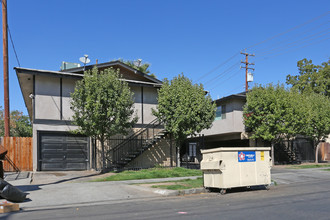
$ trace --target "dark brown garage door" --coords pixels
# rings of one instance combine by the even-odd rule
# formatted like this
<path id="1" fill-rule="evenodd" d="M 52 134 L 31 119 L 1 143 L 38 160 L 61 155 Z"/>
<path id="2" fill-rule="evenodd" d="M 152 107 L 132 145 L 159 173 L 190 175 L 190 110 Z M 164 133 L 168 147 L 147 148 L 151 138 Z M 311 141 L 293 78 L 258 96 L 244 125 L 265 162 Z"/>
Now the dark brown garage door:
<path id="1" fill-rule="evenodd" d="M 39 133 L 39 170 L 46 171 L 57 171 L 80 170 L 87 170 L 89 162 L 88 149 L 88 137 L 83 137 L 65 133 Z"/>

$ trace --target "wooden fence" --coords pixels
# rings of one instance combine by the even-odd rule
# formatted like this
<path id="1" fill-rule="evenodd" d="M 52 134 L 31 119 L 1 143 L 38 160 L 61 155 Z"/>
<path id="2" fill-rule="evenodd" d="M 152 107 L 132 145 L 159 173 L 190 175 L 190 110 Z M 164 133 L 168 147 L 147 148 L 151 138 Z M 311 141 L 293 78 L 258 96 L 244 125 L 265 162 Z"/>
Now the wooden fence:
<path id="1" fill-rule="evenodd" d="M 32 138 L 30 137 L 3 137 L 1 143 L 1 144 L 8 152 L 7 151 L 7 156 L 20 171 L 32 171 L 33 169 L 33 165 L 32 158 L 33 160 L 32 149 Z M 15 171 L 14 167 L 8 162 L 10 161 L 5 160 L 3 164 L 4 170 L 4 171 L 8 172 L 9 171 Z"/>
<path id="2" fill-rule="evenodd" d="M 319 160 L 324 161 L 330 161 L 330 143 L 324 142 L 322 142 L 321 144 L 320 142 L 319 158 Z"/>

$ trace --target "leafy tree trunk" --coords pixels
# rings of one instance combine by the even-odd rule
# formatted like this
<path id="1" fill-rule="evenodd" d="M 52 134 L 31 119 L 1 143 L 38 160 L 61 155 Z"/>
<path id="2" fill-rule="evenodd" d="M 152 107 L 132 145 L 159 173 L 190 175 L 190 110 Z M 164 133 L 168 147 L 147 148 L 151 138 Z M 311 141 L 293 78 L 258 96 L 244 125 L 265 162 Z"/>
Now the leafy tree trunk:
<path id="1" fill-rule="evenodd" d="M 176 167 L 181 167 L 180 161 L 180 157 L 181 143 L 183 142 L 179 141 L 176 141 Z"/>
<path id="2" fill-rule="evenodd" d="M 178 145 L 177 148 L 177 155 L 176 159 L 177 167 L 180 167 L 180 145 Z"/>
<path id="3" fill-rule="evenodd" d="M 172 142 L 173 144 L 172 139 L 172 134 L 170 134 L 170 167 L 173 167 L 173 149 Z"/>
<path id="4" fill-rule="evenodd" d="M 272 140 L 271 145 L 271 154 L 272 166 L 274 166 L 275 162 L 275 157 L 274 152 L 275 154 L 274 149 L 274 143 Z"/>
<path id="5" fill-rule="evenodd" d="M 318 154 L 320 146 L 320 142 L 318 142 L 314 141 L 315 156 L 315 162 L 317 165 L 318 161 Z"/>
<path id="6" fill-rule="evenodd" d="M 106 163 L 105 159 L 106 161 L 105 154 L 105 146 L 104 142 L 105 142 L 104 138 L 101 138 L 100 140 L 101 144 L 102 156 L 102 168 L 101 173 L 104 173 L 106 169 Z"/>

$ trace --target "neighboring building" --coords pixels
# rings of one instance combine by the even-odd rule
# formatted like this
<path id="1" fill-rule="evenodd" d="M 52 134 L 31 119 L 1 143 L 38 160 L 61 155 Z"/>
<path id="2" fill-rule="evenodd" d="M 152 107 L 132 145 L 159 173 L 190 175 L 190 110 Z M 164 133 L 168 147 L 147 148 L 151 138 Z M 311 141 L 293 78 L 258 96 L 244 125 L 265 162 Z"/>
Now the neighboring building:
<path id="1" fill-rule="evenodd" d="M 205 148 L 227 147 L 242 146 L 249 146 L 249 141 L 246 136 L 245 131 L 245 127 L 243 123 L 243 107 L 246 102 L 246 94 L 244 91 L 243 93 L 235 94 L 225 97 L 219 99 L 214 101 L 217 107 L 216 112 L 216 117 L 210 129 L 206 129 L 201 132 L 202 135 L 204 135 L 204 142 Z"/>
<path id="2" fill-rule="evenodd" d="M 71 131 L 76 129 L 71 120 L 73 113 L 70 107 L 70 94 L 74 91 L 76 80 L 82 80 L 84 69 L 83 67 L 68 69 L 61 71 L 53 71 L 23 68 L 15 68 L 22 93 L 33 127 L 33 170 L 43 171 L 46 170 L 81 170 L 96 169 L 100 167 L 100 155 L 95 142 L 86 137 L 73 134 Z M 113 61 L 96 65 L 100 70 L 111 67 L 119 70 L 123 78 L 128 84 L 134 94 L 135 108 L 136 113 L 139 119 L 133 132 L 145 127 L 156 118 L 151 113 L 151 109 L 156 107 L 158 90 L 162 84 L 160 80 L 138 71 L 119 61 Z M 88 65 L 85 70 L 91 69 L 94 65 Z"/>
<path id="3" fill-rule="evenodd" d="M 235 94 L 215 100 L 217 108 L 216 113 L 216 117 L 210 129 L 205 129 L 195 138 L 191 138 L 187 140 L 186 146 L 182 148 L 181 154 L 184 162 L 188 161 L 192 164 L 199 164 L 202 158 L 200 151 L 202 148 L 206 149 L 222 147 L 270 147 L 271 143 L 265 141 L 249 139 L 249 134 L 246 130 L 244 125 L 243 108 L 246 102 L 246 92 Z M 274 153 L 275 159 L 275 163 L 281 164 L 284 163 L 289 163 L 312 162 L 315 157 L 313 150 L 312 142 L 305 138 L 299 136 L 289 142 L 285 142 L 282 144 L 276 144 Z M 326 156 L 322 156 L 323 159 Z M 326 153 L 321 154 L 325 155 Z"/>
<path id="4" fill-rule="evenodd" d="M 192 167 L 197 167 L 202 159 L 202 156 L 200 150 L 221 147 L 242 147 L 249 146 L 249 140 L 245 132 L 245 127 L 243 123 L 243 107 L 246 102 L 246 94 L 244 91 L 243 93 L 235 94 L 215 100 L 216 105 L 217 107 L 216 112 L 216 116 L 211 128 L 203 130 L 200 134 L 193 138 L 189 138 L 186 143 L 182 148 L 181 153 L 182 157 L 183 165 L 188 164 Z"/>

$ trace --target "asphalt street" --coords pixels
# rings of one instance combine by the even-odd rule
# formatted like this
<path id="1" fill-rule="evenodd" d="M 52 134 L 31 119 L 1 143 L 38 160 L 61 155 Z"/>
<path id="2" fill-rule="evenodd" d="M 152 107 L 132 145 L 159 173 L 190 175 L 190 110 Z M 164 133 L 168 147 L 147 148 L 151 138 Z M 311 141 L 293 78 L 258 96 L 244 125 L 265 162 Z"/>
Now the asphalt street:
<path id="1" fill-rule="evenodd" d="M 80 204 L 75 206 L 37 210 L 29 210 L 1 215 L 1 219 L 108 219 L 245 219 L 290 219 L 330 219 L 330 213 L 329 209 L 330 203 L 330 178 L 328 171 L 309 169 L 311 170 L 287 170 L 276 172 L 272 175 L 282 177 L 277 186 L 273 186 L 269 191 L 261 189 L 253 189 L 251 190 L 241 189 L 229 191 L 226 195 L 221 195 L 215 192 L 195 195 L 179 196 L 169 197 L 135 198 L 123 200 Z M 308 177 L 305 182 L 304 177 Z"/>

